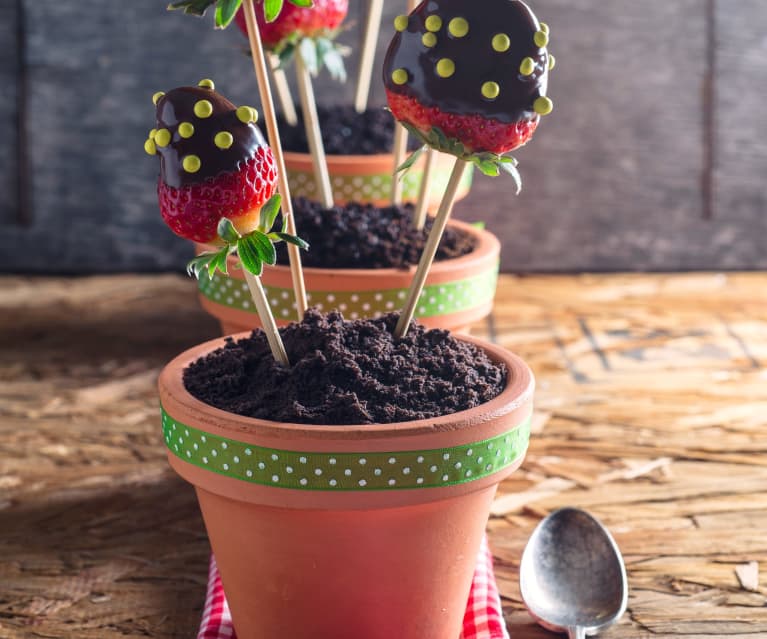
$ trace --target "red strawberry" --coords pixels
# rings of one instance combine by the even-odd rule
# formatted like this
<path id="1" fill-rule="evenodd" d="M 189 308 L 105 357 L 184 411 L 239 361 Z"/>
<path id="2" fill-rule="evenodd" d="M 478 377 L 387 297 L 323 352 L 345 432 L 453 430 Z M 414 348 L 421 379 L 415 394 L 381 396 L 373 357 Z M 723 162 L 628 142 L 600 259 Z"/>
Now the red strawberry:
<path id="1" fill-rule="evenodd" d="M 267 23 L 262 10 L 256 12 L 262 41 L 266 47 L 273 48 L 279 45 L 284 39 L 296 34 L 302 37 L 315 37 L 338 28 L 348 13 L 348 0 L 314 0 L 312 7 L 306 8 L 297 6 L 288 2 L 284 3 L 281 13 L 273 22 Z M 248 34 L 243 10 L 241 8 L 235 16 L 236 23 L 244 34 Z"/>
<path id="2" fill-rule="evenodd" d="M 255 156 L 245 162 L 234 172 L 221 174 L 215 178 L 208 178 L 205 182 L 184 188 L 169 187 L 161 178 L 158 182 L 158 196 L 162 217 L 175 234 L 202 244 L 217 241 L 217 226 L 222 217 L 229 218 L 242 235 L 254 230 L 258 224 L 260 210 L 264 203 L 274 194 L 276 178 L 275 162 L 271 150 L 267 147 L 261 147 L 256 152 Z"/>
<path id="3" fill-rule="evenodd" d="M 429 135 L 433 127 L 438 126 L 447 137 L 460 140 L 468 152 L 487 151 L 500 155 L 520 147 L 527 143 L 533 135 L 539 123 L 538 117 L 511 123 L 506 123 L 477 114 L 457 115 L 443 111 L 436 107 L 425 107 L 412 97 L 393 93 L 387 90 L 388 103 L 395 118 L 410 124 L 425 135 Z"/>
<path id="4" fill-rule="evenodd" d="M 247 234 L 258 226 L 260 209 L 276 191 L 277 173 L 274 158 L 255 122 L 257 115 L 251 107 L 237 107 L 212 89 L 212 82 L 204 80 L 199 87 L 182 87 L 156 96 L 157 126 L 145 144 L 145 150 L 152 155 L 160 154 L 161 172 L 158 184 L 158 196 L 162 217 L 174 233 L 192 241 L 204 243 L 218 242 L 217 227 L 222 217 L 229 218 L 241 234 Z"/>
<path id="5" fill-rule="evenodd" d="M 384 65 L 384 79 L 390 108 L 397 119 L 415 129 L 428 144 L 468 159 L 483 154 L 482 161 L 487 161 L 489 154 L 500 155 L 526 144 L 535 132 L 541 116 L 551 111 L 551 102 L 546 96 L 550 58 L 547 50 L 548 30 L 521 0 L 484 0 L 480 3 L 461 0 L 431 0 L 423 3 L 411 15 L 398 17 L 395 22 L 397 32 L 389 48 Z"/>

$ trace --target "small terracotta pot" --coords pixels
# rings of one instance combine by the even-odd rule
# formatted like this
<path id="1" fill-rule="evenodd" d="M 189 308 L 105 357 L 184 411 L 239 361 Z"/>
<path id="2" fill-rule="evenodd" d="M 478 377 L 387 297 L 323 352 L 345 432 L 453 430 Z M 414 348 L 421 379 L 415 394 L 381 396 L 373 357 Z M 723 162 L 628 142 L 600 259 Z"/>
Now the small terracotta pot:
<path id="1" fill-rule="evenodd" d="M 534 381 L 524 361 L 497 346 L 467 337 L 459 338 L 480 346 L 492 359 L 506 363 L 510 383 L 499 396 L 479 408 L 433 419 L 385 425 L 341 426 L 296 425 L 241 417 L 211 407 L 189 396 L 182 383 L 182 371 L 188 364 L 225 343 L 221 338 L 192 349 L 172 361 L 160 375 L 159 385 L 168 458 L 174 470 L 195 487 L 239 639 L 318 639 L 455 639 L 459 634 L 478 552 L 497 485 L 522 463 L 529 439 Z"/>
<path id="2" fill-rule="evenodd" d="M 492 308 L 499 268 L 500 242 L 491 233 L 461 222 L 453 221 L 449 224 L 475 237 L 478 245 L 472 253 L 456 259 L 435 262 L 430 272 L 416 314 L 419 321 L 430 328 L 441 328 L 460 332 L 487 316 Z M 337 269 L 303 268 L 309 305 L 325 311 L 339 309 L 347 319 L 375 317 L 402 308 L 407 291 L 416 269 Z M 217 272 L 211 280 L 203 276 L 198 282 L 201 305 L 220 321 L 224 335 L 255 329 L 261 325 L 253 305 L 242 271 L 236 267 L 237 261 L 232 256 L 229 263 L 229 277 Z M 295 301 L 289 267 L 284 266 L 265 267 L 262 279 L 278 324 L 283 325 L 296 320 Z M 210 249 L 200 244 L 197 252 Z"/>
<path id="3" fill-rule="evenodd" d="M 351 201 L 386 206 L 391 203 L 391 190 L 394 168 L 394 154 L 373 155 L 327 155 L 328 166 L 335 204 L 344 204 Z M 312 161 L 309 154 L 287 152 L 284 156 L 292 197 L 302 196 L 317 200 L 318 196 Z M 454 160 L 452 156 L 439 154 L 430 199 L 429 210 L 436 210 L 448 183 Z M 423 172 L 424 160 L 422 156 L 403 178 L 403 202 L 417 202 Z M 463 199 L 470 191 L 474 171 L 466 171 L 457 195 L 457 200 Z"/>

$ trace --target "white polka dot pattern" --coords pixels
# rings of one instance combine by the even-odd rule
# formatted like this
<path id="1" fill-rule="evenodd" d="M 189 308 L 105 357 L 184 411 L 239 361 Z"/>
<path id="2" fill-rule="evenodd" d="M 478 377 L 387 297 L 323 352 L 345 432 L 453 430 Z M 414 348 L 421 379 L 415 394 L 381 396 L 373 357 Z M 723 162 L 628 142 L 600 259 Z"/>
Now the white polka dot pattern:
<path id="1" fill-rule="evenodd" d="M 438 285 L 429 285 L 424 288 L 417 311 L 418 318 L 436 317 L 466 311 L 493 301 L 497 283 L 498 265 L 474 277 Z M 378 291 L 307 291 L 308 303 L 325 311 L 339 308 L 347 319 L 370 318 L 401 308 L 407 292 L 403 289 L 390 289 Z M 248 302 L 249 292 L 245 281 L 229 277 L 216 271 L 212 279 L 201 277 L 198 282 L 200 293 L 214 303 L 228 307 L 255 313 L 253 305 Z M 292 290 L 264 286 L 276 318 L 295 318 L 294 294 Z M 239 291 L 241 296 L 233 296 L 232 291 Z"/>
<path id="2" fill-rule="evenodd" d="M 355 201 L 364 203 L 374 201 L 387 201 L 391 199 L 392 173 L 356 175 L 330 175 L 334 201 L 338 202 Z M 317 199 L 316 181 L 312 172 L 305 172 L 289 166 L 287 171 L 292 197 L 302 196 Z M 418 198 L 423 171 L 413 167 L 403 178 L 403 200 L 415 202 Z M 450 165 L 446 165 L 444 169 L 440 168 L 436 173 L 432 187 L 432 193 L 437 202 L 447 187 L 451 170 Z M 473 178 L 473 171 L 466 171 L 459 188 L 459 197 L 463 196 L 470 190 Z"/>
<path id="3" fill-rule="evenodd" d="M 447 449 L 364 453 L 317 453 L 270 449 L 219 437 L 179 423 L 162 410 L 162 426 L 165 443 L 170 451 L 185 462 L 231 478 L 252 483 L 293 489 L 333 491 L 366 491 L 444 487 L 478 480 L 500 471 L 518 461 L 525 452 L 529 441 L 531 417 L 529 417 L 509 431 L 488 440 Z"/>

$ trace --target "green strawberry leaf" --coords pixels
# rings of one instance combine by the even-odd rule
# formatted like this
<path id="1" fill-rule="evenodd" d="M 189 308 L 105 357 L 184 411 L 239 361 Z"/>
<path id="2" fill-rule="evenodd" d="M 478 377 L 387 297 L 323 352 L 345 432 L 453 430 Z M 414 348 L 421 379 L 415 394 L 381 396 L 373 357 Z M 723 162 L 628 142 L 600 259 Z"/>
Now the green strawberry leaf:
<path id="1" fill-rule="evenodd" d="M 218 257 L 216 261 L 216 268 L 221 271 L 224 275 L 228 275 L 228 257 L 231 251 L 227 250 L 226 252 L 223 251 L 219 252 Z"/>
<path id="2" fill-rule="evenodd" d="M 261 207 L 259 222 L 259 230 L 265 233 L 269 232 L 274 225 L 276 218 L 280 211 L 281 201 L 281 197 L 279 194 L 275 194 Z"/>
<path id="3" fill-rule="evenodd" d="M 293 244 L 304 250 L 309 250 L 309 244 L 305 241 L 297 236 L 282 232 L 278 232 L 273 234 L 279 238 L 279 239 L 288 243 Z"/>
<path id="4" fill-rule="evenodd" d="M 501 162 L 499 165 L 500 169 L 511 176 L 514 180 L 516 184 L 516 193 L 517 195 L 521 192 L 522 188 L 522 180 L 521 175 L 516 166 L 516 161 L 512 163 Z"/>
<path id="5" fill-rule="evenodd" d="M 234 268 L 243 268 L 256 276 L 261 276 L 264 264 L 274 265 L 277 257 L 275 243 L 282 241 L 288 242 L 306 250 L 309 246 L 304 240 L 287 232 L 287 217 L 283 215 L 282 232 L 269 232 L 279 214 L 281 198 L 277 193 L 265 203 L 261 210 L 259 228 L 244 236 L 238 232 L 231 220 L 223 217 L 218 224 L 217 231 L 220 239 L 224 244 L 221 248 L 196 257 L 187 264 L 187 273 L 199 279 L 205 273 L 211 280 L 217 270 L 228 276 L 228 267 L 227 258 L 235 252 L 240 259 Z"/>
<path id="6" fill-rule="evenodd" d="M 412 167 L 427 148 L 427 145 L 423 145 L 411 153 L 409 157 L 398 167 L 395 170 L 395 174 L 398 173 L 403 172 L 401 178 L 405 175 L 408 170 Z"/>
<path id="7" fill-rule="evenodd" d="M 438 151 L 454 155 L 477 166 L 483 174 L 493 177 L 499 176 L 502 172 L 512 176 L 517 186 L 517 194 L 521 191 L 522 183 L 520 174 L 517 168 L 518 162 L 514 157 L 506 155 L 500 155 L 488 152 L 475 153 L 467 151 L 463 143 L 454 138 L 448 138 L 444 132 L 438 127 L 434 126 L 427 132 L 421 131 L 408 123 L 400 122 L 408 131 L 413 136 Z M 402 166 L 397 168 L 397 172 L 405 170 L 411 166 L 417 158 L 414 153 Z M 419 153 L 424 149 L 420 149 L 415 153 Z"/>
<path id="8" fill-rule="evenodd" d="M 256 230 L 241 239 L 238 245 L 238 252 L 242 250 L 244 244 L 257 255 L 262 262 L 271 265 L 275 264 L 276 260 L 276 251 L 272 241 L 268 238 L 266 234 Z"/>
<path id="9" fill-rule="evenodd" d="M 231 23 L 240 7 L 242 0 L 176 0 L 167 6 L 167 10 L 183 10 L 183 13 L 201 17 L 205 15 L 209 7 L 215 6 L 215 26 L 219 29 L 224 29 Z M 284 5 L 284 0 L 263 0 L 265 17 L 268 22 L 273 22 L 280 14 Z M 312 0 L 287 0 L 293 5 L 306 8 L 314 6 Z M 256 4 L 260 4 L 262 0 L 256 0 Z"/>
<path id="10" fill-rule="evenodd" d="M 215 24 L 216 28 L 223 29 L 227 27 L 234 18 L 241 5 L 242 0 L 218 0 L 215 13 Z"/>
<path id="11" fill-rule="evenodd" d="M 339 28 L 334 30 L 324 30 L 311 37 L 301 37 L 298 33 L 293 33 L 283 39 L 271 49 L 276 54 L 280 62 L 279 67 L 284 70 L 298 49 L 301 53 L 305 64 L 310 73 L 314 76 L 324 67 L 334 79 L 345 83 L 347 77 L 343 57 L 349 54 L 349 49 L 342 45 L 337 44 L 334 40 L 343 29 Z"/>
<path id="12" fill-rule="evenodd" d="M 207 10 L 210 6 L 215 4 L 217 0 L 179 0 L 181 1 L 172 2 L 167 6 L 167 10 L 175 10 L 182 9 L 183 13 L 198 16 L 204 16 Z"/>
<path id="13" fill-rule="evenodd" d="M 283 0 L 264 0 L 264 13 L 266 22 L 272 22 L 278 17 L 283 5 Z"/>
<path id="14" fill-rule="evenodd" d="M 230 247 L 228 244 L 217 251 L 213 252 L 204 253 L 191 260 L 187 265 L 187 273 L 197 279 L 206 273 L 211 280 L 215 272 L 218 269 L 227 274 L 227 258 L 230 252 Z"/>
<path id="15" fill-rule="evenodd" d="M 343 83 L 347 81 L 347 75 L 343 58 L 345 50 L 340 47 L 329 37 L 316 37 L 316 43 L 317 55 L 320 67 L 325 67 L 333 79 Z"/>
<path id="16" fill-rule="evenodd" d="M 233 223 L 228 218 L 224 217 L 219 222 L 217 228 L 217 234 L 222 240 L 228 244 L 235 244 L 240 239 L 241 235 L 236 229 Z"/>
<path id="17" fill-rule="evenodd" d="M 317 76 L 319 69 L 319 60 L 317 44 L 312 38 L 303 38 L 298 46 L 299 52 L 306 68 L 312 76 Z"/>
<path id="18" fill-rule="evenodd" d="M 498 166 L 494 163 L 488 160 L 479 160 L 474 163 L 480 170 L 483 174 L 492 177 L 496 177 L 500 174 L 500 170 Z"/>
<path id="19" fill-rule="evenodd" d="M 237 251 L 239 259 L 244 269 L 257 277 L 261 275 L 263 271 L 263 261 L 252 243 L 248 241 L 242 241 L 238 243 Z"/>

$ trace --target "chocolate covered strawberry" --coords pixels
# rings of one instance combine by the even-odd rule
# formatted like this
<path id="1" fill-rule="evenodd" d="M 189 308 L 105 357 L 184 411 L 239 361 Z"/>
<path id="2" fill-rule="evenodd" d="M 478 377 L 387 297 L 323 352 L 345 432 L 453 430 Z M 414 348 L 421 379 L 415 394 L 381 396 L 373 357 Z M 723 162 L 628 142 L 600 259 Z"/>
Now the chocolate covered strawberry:
<path id="1" fill-rule="evenodd" d="M 307 7 L 290 4 L 284 5 L 280 14 L 274 21 L 268 22 L 263 12 L 257 12 L 257 18 L 262 40 L 265 46 L 273 49 L 278 47 L 286 39 L 309 37 L 309 38 L 326 37 L 339 27 L 348 13 L 348 0 L 313 0 L 312 6 Z M 236 23 L 243 32 L 247 33 L 245 18 L 241 8 L 235 16 Z"/>
<path id="2" fill-rule="evenodd" d="M 348 12 L 348 0 L 258 0 L 254 6 L 263 45 L 278 56 L 284 63 L 300 47 L 307 67 L 314 75 L 321 66 L 325 66 L 333 77 L 342 81 L 347 78 L 342 57 L 343 50 L 334 44 L 334 39 Z M 215 7 L 215 23 L 217 28 L 225 28 L 234 20 L 246 36 L 247 28 L 241 0 L 178 0 L 169 4 L 168 9 L 179 9 L 189 14 L 203 16 L 209 7 Z"/>
<path id="3" fill-rule="evenodd" d="M 176 234 L 195 242 L 208 243 L 217 241 L 217 227 L 222 218 L 228 218 L 240 233 L 245 234 L 257 227 L 261 207 L 275 194 L 277 179 L 274 157 L 255 122 L 258 116 L 254 108 L 245 106 L 237 107 L 214 90 L 211 82 L 203 81 L 199 87 L 183 87 L 155 96 L 157 123 L 145 145 L 146 152 L 160 156 L 160 175 L 158 183 L 158 198 L 163 219 Z"/>
<path id="4" fill-rule="evenodd" d="M 205 268 L 211 277 L 216 268 L 226 272 L 226 257 L 236 251 L 245 269 L 259 276 L 263 264 L 274 264 L 276 257 L 274 242 L 287 241 L 305 248 L 307 244 L 283 230 L 275 232 L 271 229 L 279 212 L 280 196 L 275 194 L 277 182 L 276 164 L 272 152 L 255 123 L 258 115 L 252 107 L 235 105 L 215 91 L 211 80 L 202 80 L 197 87 L 180 87 L 154 96 L 157 126 L 151 130 L 144 146 L 146 153 L 160 156 L 160 175 L 158 183 L 158 197 L 161 214 L 168 226 L 179 236 L 200 243 L 221 245 L 220 250 L 200 256 L 190 263 L 190 270 L 199 275 Z"/>
<path id="5" fill-rule="evenodd" d="M 312 0 L 311 7 L 298 4 L 284 4 L 278 16 L 271 21 L 265 10 L 256 12 L 259 31 L 264 47 L 276 54 L 284 65 L 298 49 L 307 68 L 314 76 L 323 65 L 336 80 L 345 81 L 346 73 L 341 50 L 333 43 L 340 26 L 348 12 L 348 0 Z M 247 36 L 247 26 L 242 8 L 236 13 L 235 21 L 242 32 Z"/>
<path id="6" fill-rule="evenodd" d="M 384 64 L 384 79 L 389 105 L 394 116 L 428 145 L 473 162 L 486 173 L 497 176 L 499 169 L 514 171 L 515 161 L 504 154 L 526 144 L 535 132 L 541 117 L 551 112 L 553 105 L 546 95 L 549 71 L 555 59 L 548 53 L 549 31 L 522 0 L 485 0 L 474 2 L 463 0 L 431 0 L 421 4 L 408 16 L 399 16 L 395 21 L 396 34 L 389 47 Z"/>

